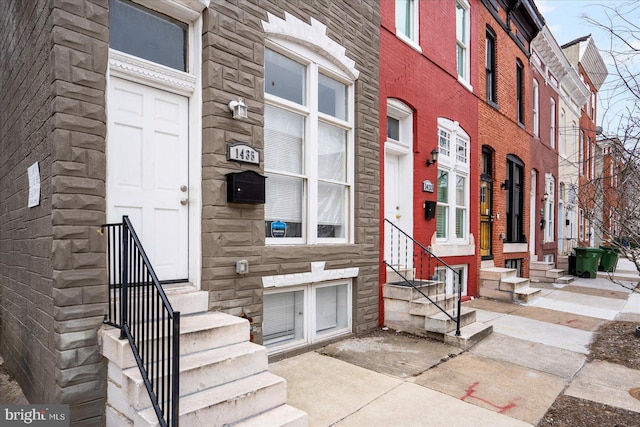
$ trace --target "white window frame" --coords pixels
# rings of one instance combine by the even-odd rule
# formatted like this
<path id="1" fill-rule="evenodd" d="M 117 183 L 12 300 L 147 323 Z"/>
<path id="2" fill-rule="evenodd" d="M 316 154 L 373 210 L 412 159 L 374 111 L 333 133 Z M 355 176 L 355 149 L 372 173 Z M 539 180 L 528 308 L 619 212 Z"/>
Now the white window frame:
<path id="1" fill-rule="evenodd" d="M 450 284 L 454 284 L 454 272 L 450 269 L 446 267 L 435 267 L 434 273 L 440 281 L 444 281 L 446 289 L 446 294 L 452 294 L 455 290 Z M 451 269 L 460 271 L 462 276 L 462 291 L 461 296 L 467 296 L 468 272 L 468 264 L 461 264 L 459 265 L 451 265 Z M 443 272 L 445 276 L 443 277 Z"/>
<path id="2" fill-rule="evenodd" d="M 353 318 L 352 307 L 353 309 L 352 292 L 353 285 L 351 279 L 326 281 L 295 286 L 290 286 L 264 291 L 265 295 L 290 292 L 303 291 L 303 338 L 281 343 L 270 344 L 266 347 L 270 355 L 328 340 L 340 336 L 352 333 Z M 317 290 L 323 288 L 334 286 L 347 286 L 346 290 L 347 326 L 345 327 L 333 330 L 327 333 L 316 333 L 316 327 L 317 323 L 316 294 Z"/>
<path id="3" fill-rule="evenodd" d="M 438 159 L 438 171 L 444 171 L 448 173 L 448 180 L 447 185 L 448 192 L 447 203 L 438 202 L 438 206 L 448 207 L 447 222 L 445 230 L 445 237 L 436 237 L 436 241 L 440 244 L 465 244 L 469 242 L 469 236 L 470 232 L 469 228 L 470 188 L 469 180 L 470 160 L 468 155 L 471 145 L 470 137 L 460 126 L 458 122 L 443 118 L 438 118 L 438 144 L 440 153 Z M 463 205 L 458 205 L 456 197 L 456 186 L 458 176 L 465 179 L 464 198 Z M 463 222 L 464 230 L 462 239 L 456 236 L 456 214 L 458 209 L 464 209 L 464 218 Z M 440 142 L 441 130 L 449 134 L 449 144 L 450 150 L 443 152 Z M 459 142 L 466 142 L 466 161 L 461 161 L 458 155 L 459 148 Z"/>
<path id="4" fill-rule="evenodd" d="M 533 117 L 533 134 L 537 137 L 539 137 L 539 86 L 538 82 L 535 78 L 533 81 L 533 105 L 532 109 Z"/>
<path id="5" fill-rule="evenodd" d="M 583 209 L 579 209 L 579 226 L 578 224 L 579 232 L 579 239 L 580 241 L 584 241 L 585 234 L 584 233 L 585 220 L 584 211 Z"/>
<path id="6" fill-rule="evenodd" d="M 578 164 L 579 174 L 580 176 L 584 176 L 585 165 L 584 164 L 584 134 L 583 130 L 579 130 L 579 138 L 578 145 L 579 143 L 578 152 Z"/>
<path id="7" fill-rule="evenodd" d="M 553 97 L 550 101 L 550 144 L 551 148 L 556 148 L 556 103 Z"/>
<path id="8" fill-rule="evenodd" d="M 265 104 L 298 114 L 305 117 L 303 167 L 302 177 L 304 181 L 302 216 L 303 228 L 301 237 L 285 237 L 279 238 L 265 237 L 266 245 L 304 244 L 308 245 L 323 244 L 346 244 L 353 241 L 354 205 L 354 135 L 355 131 L 354 120 L 354 80 L 325 57 L 306 47 L 286 40 L 274 40 L 268 39 L 264 47 L 306 66 L 305 105 L 301 105 L 265 92 Z M 318 215 L 318 182 L 329 182 L 320 178 L 317 163 L 318 155 L 318 124 L 323 122 L 347 131 L 346 182 L 337 182 L 337 184 L 344 185 L 346 192 L 344 203 L 345 209 L 345 237 L 337 238 L 317 237 Z M 317 107 L 318 103 L 317 92 L 319 73 L 347 85 L 347 120 L 342 120 L 318 111 Z M 269 169 L 265 167 L 265 174 L 277 174 L 279 171 Z"/>
<path id="9" fill-rule="evenodd" d="M 466 0 L 456 0 L 456 60 L 458 76 L 458 81 L 471 90 L 470 79 L 470 3 Z M 464 26 L 463 30 L 464 38 L 462 41 L 457 37 L 458 31 L 457 27 L 458 23 L 457 16 L 459 6 L 464 12 Z M 459 56 L 458 53 L 458 49 L 463 50 L 464 63 L 462 67 L 459 66 L 458 61 Z M 462 76 L 460 73 L 462 70 Z"/>
<path id="10" fill-rule="evenodd" d="M 554 220 L 555 216 L 555 179 L 551 173 L 545 173 L 545 191 L 548 196 L 544 206 L 545 212 L 545 220 L 546 222 L 544 232 L 544 242 L 554 242 L 555 222 Z"/>
<path id="11" fill-rule="evenodd" d="M 419 52 L 422 52 L 419 42 L 419 0 L 400 0 L 409 3 L 409 11 L 410 15 L 409 19 L 410 27 L 410 34 L 405 34 L 399 30 L 398 21 L 399 17 L 397 13 L 398 4 L 399 0 L 395 0 L 395 7 L 396 9 L 395 18 L 396 36 L 401 40 Z"/>
<path id="12" fill-rule="evenodd" d="M 566 115 L 565 110 L 561 107 L 560 114 L 560 120 L 559 139 L 560 137 L 559 146 L 559 153 L 564 156 L 566 156 L 567 149 L 566 144 L 566 136 L 567 132 L 566 125 Z"/>

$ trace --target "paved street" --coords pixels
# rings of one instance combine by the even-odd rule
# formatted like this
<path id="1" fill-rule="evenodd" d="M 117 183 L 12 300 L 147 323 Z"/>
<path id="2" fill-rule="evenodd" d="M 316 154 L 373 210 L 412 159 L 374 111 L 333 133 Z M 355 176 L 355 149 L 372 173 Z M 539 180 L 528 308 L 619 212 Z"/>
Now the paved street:
<path id="1" fill-rule="evenodd" d="M 477 319 L 494 326 L 493 334 L 465 353 L 452 346 L 389 331 L 362 338 L 353 338 L 332 344 L 318 351 L 307 353 L 271 364 L 270 371 L 288 380 L 288 404 L 308 412 L 311 426 L 519 426 L 536 425 L 559 395 L 563 394 L 606 404 L 640 413 L 640 401 L 629 395 L 629 390 L 640 386 L 640 371 L 601 361 L 587 362 L 588 347 L 599 325 L 611 320 L 640 321 L 640 296 L 600 275 L 595 279 L 579 279 L 568 285 L 548 285 L 540 298 L 526 305 L 512 304 L 477 298 L 464 304 L 477 309 Z M 627 260 L 620 260 L 616 274 L 627 287 L 635 286 L 640 278 Z M 630 330 L 629 339 L 639 340 Z"/>

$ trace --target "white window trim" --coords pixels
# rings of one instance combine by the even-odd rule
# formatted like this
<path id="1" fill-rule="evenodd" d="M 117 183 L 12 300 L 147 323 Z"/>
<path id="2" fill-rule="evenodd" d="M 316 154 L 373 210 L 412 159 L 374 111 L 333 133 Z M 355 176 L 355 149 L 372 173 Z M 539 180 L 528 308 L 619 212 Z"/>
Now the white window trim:
<path id="1" fill-rule="evenodd" d="M 556 148 L 556 117 L 557 111 L 555 99 L 551 98 L 550 101 L 550 144 L 551 148 Z"/>
<path id="2" fill-rule="evenodd" d="M 265 41 L 265 47 L 284 55 L 306 66 L 306 105 L 299 105 L 265 92 L 265 103 L 305 116 L 303 172 L 301 176 L 304 178 L 303 203 L 303 224 L 302 237 L 265 238 L 266 245 L 289 245 L 344 244 L 354 241 L 354 226 L 355 216 L 354 209 L 355 167 L 354 144 L 355 122 L 354 81 L 330 60 L 305 46 L 285 40 L 270 40 Z M 345 238 L 321 238 L 317 236 L 317 184 L 320 180 L 318 177 L 317 158 L 318 125 L 321 121 L 341 128 L 347 131 L 347 160 L 346 183 L 339 182 L 345 185 L 348 192 L 345 202 L 346 215 Z M 322 113 L 308 106 L 317 104 L 317 86 L 319 72 L 347 85 L 348 116 L 346 121 Z M 265 173 L 276 173 L 279 172 L 265 168 Z"/>
<path id="3" fill-rule="evenodd" d="M 546 172 L 545 177 L 545 192 L 549 195 L 545 203 L 545 219 L 546 221 L 543 240 L 545 242 L 554 242 L 555 224 L 554 225 L 555 212 L 555 180 L 552 174 Z"/>
<path id="4" fill-rule="evenodd" d="M 449 176 L 448 187 L 448 221 L 446 233 L 446 238 L 436 238 L 437 244 L 459 245 L 467 245 L 470 241 L 470 214 L 469 210 L 470 206 L 470 161 L 469 152 L 471 145 L 470 137 L 460 126 L 458 122 L 443 118 L 438 118 L 438 142 L 440 129 L 450 133 L 450 152 L 448 156 L 440 152 L 438 159 L 438 170 L 442 170 L 448 172 Z M 456 177 L 465 177 L 465 204 L 466 210 L 464 222 L 465 234 L 464 238 L 460 239 L 455 236 L 456 194 Z M 465 164 L 457 160 L 457 142 L 458 138 L 466 141 L 467 145 L 467 160 Z"/>
<path id="5" fill-rule="evenodd" d="M 456 36 L 456 46 L 460 46 L 464 48 L 465 65 L 464 65 L 463 76 L 458 75 L 458 81 L 471 91 L 473 91 L 470 81 L 470 46 L 471 42 L 470 25 L 471 16 L 470 11 L 470 3 L 466 0 L 457 0 L 457 5 L 460 5 L 465 11 L 465 29 L 466 40 L 458 40 Z M 457 61 L 457 47 L 456 49 L 456 63 Z"/>
<path id="6" fill-rule="evenodd" d="M 423 53 L 419 42 L 419 0 L 411 0 L 411 25 L 413 34 L 409 37 L 397 29 L 397 23 L 395 20 L 395 13 L 394 16 L 394 24 L 396 28 L 395 34 L 397 35 L 395 36 L 408 45 L 413 49 L 420 53 Z M 394 6 L 397 6 L 397 2 L 395 2 Z"/>
<path id="7" fill-rule="evenodd" d="M 459 265 L 451 265 L 450 267 L 455 270 L 461 268 L 463 277 L 462 284 L 462 291 L 461 296 L 467 296 L 468 280 L 468 264 L 461 264 Z M 437 274 L 441 271 L 445 271 L 446 275 L 445 282 L 445 286 L 453 282 L 454 274 L 452 270 L 446 267 L 435 267 L 434 273 Z M 447 287 L 446 292 L 450 294 L 455 290 Z"/>
<path id="8" fill-rule="evenodd" d="M 327 281 L 318 283 L 308 283 L 292 287 L 272 289 L 264 292 L 270 294 L 283 293 L 299 291 L 303 291 L 304 320 L 303 321 L 303 338 L 281 344 L 272 345 L 267 348 L 269 354 L 272 355 L 320 342 L 351 333 L 353 326 L 353 308 L 352 295 L 353 281 L 350 279 L 346 280 Z M 346 304 L 347 310 L 347 326 L 327 333 L 318 334 L 316 331 L 316 319 L 317 315 L 316 304 L 316 289 L 331 286 L 347 286 L 346 294 L 347 298 Z"/>
<path id="9" fill-rule="evenodd" d="M 535 78 L 533 81 L 533 106 L 532 110 L 533 116 L 533 134 L 537 137 L 539 137 L 539 83 Z"/>
<path id="10" fill-rule="evenodd" d="M 559 152 L 561 156 L 566 157 L 567 148 L 566 143 L 567 145 L 567 139 L 566 116 L 565 108 L 561 108 L 560 113 L 560 119 L 559 140 L 560 138 L 559 145 Z"/>

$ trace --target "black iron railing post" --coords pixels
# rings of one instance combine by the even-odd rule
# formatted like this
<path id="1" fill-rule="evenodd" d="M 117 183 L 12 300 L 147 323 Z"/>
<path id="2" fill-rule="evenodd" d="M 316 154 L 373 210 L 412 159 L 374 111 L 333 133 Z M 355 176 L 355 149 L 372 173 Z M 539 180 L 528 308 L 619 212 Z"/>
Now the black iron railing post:
<path id="1" fill-rule="evenodd" d="M 172 373 L 172 390 L 171 401 L 173 402 L 171 415 L 174 427 L 178 427 L 179 415 L 179 358 L 180 356 L 179 351 L 180 323 L 180 312 L 174 312 L 173 333 L 173 350 Z"/>
<path id="2" fill-rule="evenodd" d="M 128 286 L 129 282 L 128 271 L 129 246 L 128 229 L 126 226 L 126 222 L 123 221 L 122 234 L 122 249 L 120 255 L 120 275 L 121 279 L 120 300 L 120 323 L 121 327 L 120 332 L 120 339 L 126 339 L 125 326 L 128 324 L 129 320 L 127 316 L 128 312 Z"/>
<path id="3" fill-rule="evenodd" d="M 454 274 L 454 280 L 457 284 L 458 287 L 457 304 L 456 329 L 456 334 L 455 334 L 458 338 L 461 334 L 460 330 L 461 310 L 462 284 L 459 275 Z M 458 276 L 456 281 L 456 276 Z"/>
<path id="4" fill-rule="evenodd" d="M 129 343 L 160 425 L 164 427 L 179 425 L 179 398 L 180 312 L 174 311 L 160 282 L 128 217 L 123 215 L 123 222 L 119 224 L 106 224 L 101 227 L 108 230 L 107 255 L 109 283 L 109 310 L 103 322 L 120 329 L 120 339 L 128 339 Z"/>

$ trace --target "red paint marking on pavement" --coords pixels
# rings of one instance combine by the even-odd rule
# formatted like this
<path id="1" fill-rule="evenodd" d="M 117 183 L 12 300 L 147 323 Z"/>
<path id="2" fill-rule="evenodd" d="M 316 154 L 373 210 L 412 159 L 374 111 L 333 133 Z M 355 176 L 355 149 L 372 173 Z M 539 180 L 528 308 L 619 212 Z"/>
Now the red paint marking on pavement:
<path id="1" fill-rule="evenodd" d="M 465 394 L 462 398 L 460 399 L 464 401 L 468 398 L 473 398 L 480 401 L 485 403 L 499 410 L 497 412 L 502 414 L 507 412 L 508 410 L 517 406 L 516 401 L 521 398 L 517 398 L 513 400 L 506 405 L 502 406 L 496 404 L 488 400 L 475 395 L 476 391 L 476 386 L 479 385 L 479 382 L 475 382 L 470 385 Z"/>

